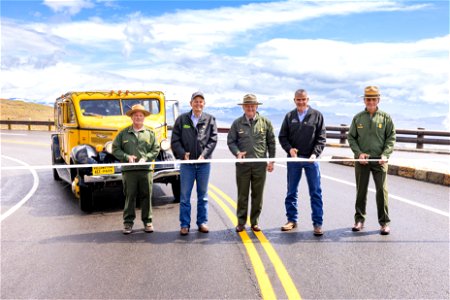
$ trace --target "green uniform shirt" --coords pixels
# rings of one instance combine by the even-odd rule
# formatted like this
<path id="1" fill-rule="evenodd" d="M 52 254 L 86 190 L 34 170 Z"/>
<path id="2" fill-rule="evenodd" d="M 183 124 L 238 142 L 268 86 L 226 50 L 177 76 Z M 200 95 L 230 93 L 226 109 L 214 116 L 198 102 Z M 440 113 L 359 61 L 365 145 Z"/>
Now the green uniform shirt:
<path id="1" fill-rule="evenodd" d="M 395 133 L 395 128 L 391 117 L 383 111 L 377 110 L 371 118 L 370 114 L 365 110 L 354 116 L 348 135 L 348 142 L 356 158 L 359 158 L 359 154 L 365 153 L 374 158 L 378 158 L 382 156 L 389 158 L 393 151 L 396 138 Z"/>
<path id="2" fill-rule="evenodd" d="M 133 127 L 129 126 L 119 132 L 113 143 L 113 155 L 122 162 L 128 162 L 129 155 L 133 155 L 137 157 L 136 162 L 138 162 L 141 158 L 145 158 L 147 163 L 153 161 L 157 156 L 160 149 L 154 133 L 151 129 L 145 127 L 138 132 L 134 132 Z M 150 170 L 152 165 L 145 165 L 139 166 L 123 166 L 121 171 L 138 170 Z"/>
<path id="3" fill-rule="evenodd" d="M 227 137 L 227 143 L 230 151 L 235 155 L 239 152 L 246 152 L 246 158 L 267 158 L 267 151 L 270 159 L 271 158 L 275 157 L 275 150 L 276 146 L 274 133 L 272 124 L 267 118 L 260 116 L 258 112 L 251 126 L 244 115 L 233 122 Z"/>

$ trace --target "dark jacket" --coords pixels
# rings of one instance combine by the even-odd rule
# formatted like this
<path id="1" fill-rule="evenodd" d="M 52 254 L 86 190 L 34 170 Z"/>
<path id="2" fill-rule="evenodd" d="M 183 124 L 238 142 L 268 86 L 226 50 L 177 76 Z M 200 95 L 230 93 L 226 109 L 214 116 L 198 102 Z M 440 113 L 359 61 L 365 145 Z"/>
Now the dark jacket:
<path id="1" fill-rule="evenodd" d="M 289 154 L 291 148 L 295 148 L 298 150 L 297 155 L 300 157 L 309 157 L 314 153 L 318 158 L 321 154 L 326 144 L 326 132 L 323 115 L 318 111 L 310 107 L 302 123 L 300 122 L 298 116 L 297 109 L 292 110 L 291 112 L 287 113 L 283 121 L 279 134 L 279 141 L 284 150 Z"/>
<path id="2" fill-rule="evenodd" d="M 210 159 L 213 151 L 216 146 L 218 138 L 218 132 L 215 118 L 211 115 L 203 112 L 195 128 L 192 119 L 191 121 L 192 109 L 190 112 L 182 114 L 176 119 L 173 129 L 171 139 L 171 146 L 175 156 L 178 159 L 183 159 L 186 152 L 190 152 L 190 159 L 197 160 L 201 154 L 206 159 Z"/>

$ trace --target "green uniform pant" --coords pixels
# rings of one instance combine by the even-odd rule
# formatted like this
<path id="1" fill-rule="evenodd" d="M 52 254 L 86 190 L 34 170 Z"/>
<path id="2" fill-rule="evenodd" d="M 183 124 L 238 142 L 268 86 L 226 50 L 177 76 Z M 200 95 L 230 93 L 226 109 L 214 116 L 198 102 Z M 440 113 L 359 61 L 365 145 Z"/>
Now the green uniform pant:
<path id="1" fill-rule="evenodd" d="M 366 217 L 366 213 L 367 195 L 370 173 L 372 173 L 376 189 L 376 200 L 378 215 L 378 221 L 380 225 L 388 225 L 390 221 L 388 211 L 388 196 L 387 185 L 386 183 L 388 166 L 386 163 L 381 165 L 377 162 L 369 162 L 369 164 L 365 165 L 355 162 L 355 167 L 356 187 L 357 191 L 355 209 L 356 210 L 355 217 L 355 222 L 364 222 Z"/>
<path id="2" fill-rule="evenodd" d="M 136 216 L 135 209 L 136 201 L 140 200 L 141 214 L 141 218 L 144 224 L 151 223 L 152 221 L 152 207 L 151 203 L 152 189 L 152 179 L 153 175 L 152 171 L 140 170 L 134 171 L 126 171 L 122 173 L 123 184 L 123 188 L 126 199 L 125 200 L 125 205 L 123 214 L 124 224 L 133 224 Z"/>
<path id="3" fill-rule="evenodd" d="M 236 163 L 236 177 L 238 197 L 237 206 L 237 212 L 238 224 L 245 225 L 247 220 L 249 193 L 251 188 L 251 202 L 250 221 L 251 225 L 257 225 L 262 208 L 263 200 L 263 193 L 266 176 L 266 163 Z"/>

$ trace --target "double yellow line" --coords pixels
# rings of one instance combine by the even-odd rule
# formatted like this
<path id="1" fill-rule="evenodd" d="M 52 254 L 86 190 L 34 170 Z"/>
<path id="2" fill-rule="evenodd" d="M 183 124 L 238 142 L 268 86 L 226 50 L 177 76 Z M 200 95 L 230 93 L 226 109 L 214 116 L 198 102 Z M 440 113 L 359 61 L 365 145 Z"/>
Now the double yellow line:
<path id="1" fill-rule="evenodd" d="M 255 246 L 246 231 L 239 232 L 239 234 L 246 249 L 254 269 L 263 299 L 277 299 L 271 282 L 266 271 L 263 263 L 257 251 Z M 280 258 L 275 250 L 265 236 L 262 231 L 258 232 L 254 232 L 259 241 L 273 265 L 275 270 L 286 293 L 288 299 L 302 299 L 293 281 Z M 217 187 L 211 184 L 209 184 L 210 189 L 208 193 L 224 211 L 233 224 L 237 224 L 237 219 L 235 215 L 222 199 L 229 203 L 236 210 L 236 202 Z"/>

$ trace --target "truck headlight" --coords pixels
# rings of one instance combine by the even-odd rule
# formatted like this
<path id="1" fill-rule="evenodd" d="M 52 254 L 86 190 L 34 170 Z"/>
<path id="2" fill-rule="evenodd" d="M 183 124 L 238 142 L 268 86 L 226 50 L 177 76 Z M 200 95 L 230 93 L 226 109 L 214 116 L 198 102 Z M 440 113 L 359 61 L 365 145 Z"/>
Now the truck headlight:
<path id="1" fill-rule="evenodd" d="M 160 146 L 161 150 L 165 151 L 169 150 L 171 146 L 169 140 L 167 139 L 163 139 L 160 144 Z"/>
<path id="2" fill-rule="evenodd" d="M 104 149 L 107 153 L 112 154 L 112 147 L 113 143 L 112 141 L 108 141 L 106 144 L 105 142 Z"/>

